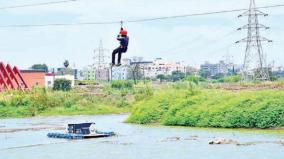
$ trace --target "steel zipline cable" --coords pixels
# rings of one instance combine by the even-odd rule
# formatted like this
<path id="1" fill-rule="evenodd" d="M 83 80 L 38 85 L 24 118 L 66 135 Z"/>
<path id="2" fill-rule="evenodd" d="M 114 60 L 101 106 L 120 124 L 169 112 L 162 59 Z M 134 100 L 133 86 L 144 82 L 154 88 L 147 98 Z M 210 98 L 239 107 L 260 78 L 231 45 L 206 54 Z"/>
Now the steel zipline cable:
<path id="1" fill-rule="evenodd" d="M 199 16 L 212 15 L 217 14 L 228 13 L 244 11 L 246 11 L 249 9 L 234 9 L 232 10 L 226 10 L 209 12 L 197 13 L 180 15 L 170 16 L 159 17 L 151 18 L 138 19 L 134 20 L 115 21 L 111 21 L 93 22 L 89 22 L 69 23 L 61 23 L 41 24 L 34 24 L 14 25 L 0 25 L 0 28 L 16 28 L 35 27 L 39 27 L 58 26 L 75 26 L 94 25 L 100 25 L 117 24 L 121 24 L 121 22 L 126 23 L 138 23 L 163 20 L 173 19 L 190 17 Z M 264 9 L 273 8 L 284 7 L 284 4 L 280 4 L 276 5 L 265 6 L 254 8 L 257 9 Z M 74 1 L 76 0 L 72 0 L 70 1 Z"/>
<path id="2" fill-rule="evenodd" d="M 164 20 L 168 19 L 183 18 L 197 16 L 211 15 L 214 14 L 228 13 L 235 12 L 246 11 L 249 9 L 234 9 L 232 10 L 228 10 L 218 11 L 208 12 L 200 13 L 188 14 L 172 16 L 159 17 L 155 18 L 150 18 L 146 19 L 148 18 L 143 19 L 133 20 L 124 21 L 125 23 L 129 22 L 127 23 L 136 22 L 144 22 L 149 21 Z M 255 9 L 275 8 L 280 7 L 284 7 L 284 4 L 280 4 L 278 5 L 272 5 L 268 6 L 258 7 Z"/>
<path id="3" fill-rule="evenodd" d="M 0 10 L 12 9 L 19 8 L 31 7 L 40 6 L 53 5 L 55 4 L 66 3 L 80 1 L 78 0 L 63 0 L 59 1 L 52 1 L 39 3 L 27 4 L 18 5 L 12 6 L 8 6 L 0 7 Z"/>

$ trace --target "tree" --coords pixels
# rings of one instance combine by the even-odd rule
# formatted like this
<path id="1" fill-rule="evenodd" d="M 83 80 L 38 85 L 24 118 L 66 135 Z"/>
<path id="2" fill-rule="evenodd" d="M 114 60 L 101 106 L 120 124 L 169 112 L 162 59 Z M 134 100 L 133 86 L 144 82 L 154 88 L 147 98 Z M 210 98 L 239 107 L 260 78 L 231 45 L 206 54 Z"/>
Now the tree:
<path id="1" fill-rule="evenodd" d="M 173 82 L 175 82 L 181 80 L 185 78 L 185 73 L 184 73 L 180 71 L 173 71 L 171 77 Z"/>
<path id="2" fill-rule="evenodd" d="M 210 76 L 211 75 L 209 71 L 205 70 L 201 70 L 200 72 L 200 76 L 204 78 L 204 79 L 208 79 Z"/>
<path id="3" fill-rule="evenodd" d="M 158 74 L 156 78 L 160 80 L 160 84 L 161 83 L 166 79 L 166 76 L 162 74 L 159 74 L 159 76 Z"/>
<path id="4" fill-rule="evenodd" d="M 211 78 L 214 79 L 219 80 L 224 78 L 226 76 L 224 74 L 220 73 L 219 73 L 215 75 Z"/>
<path id="5" fill-rule="evenodd" d="M 34 64 L 34 66 L 33 64 L 31 68 L 34 70 L 44 70 L 46 73 L 48 70 L 48 66 L 45 64 Z"/>
<path id="6" fill-rule="evenodd" d="M 191 75 L 192 76 L 187 76 L 185 79 L 185 81 L 188 81 L 195 84 L 200 84 L 198 83 L 203 82 L 206 80 L 204 79 L 203 78 L 199 76 L 195 76 Z"/>
<path id="7" fill-rule="evenodd" d="M 54 84 L 53 89 L 56 90 L 67 91 L 71 90 L 71 81 L 66 79 L 56 79 L 54 82 Z"/>
<path id="8" fill-rule="evenodd" d="M 64 63 L 63 63 L 65 68 L 68 68 L 69 64 L 69 61 L 67 60 L 65 60 Z"/>
<path id="9" fill-rule="evenodd" d="M 130 68 L 132 73 L 132 75 L 131 75 L 133 79 L 135 85 L 136 83 L 137 85 L 137 80 L 141 79 L 142 73 L 141 72 L 140 65 L 137 61 L 136 63 L 131 64 Z"/>
<path id="10" fill-rule="evenodd" d="M 141 57 L 132 57 L 130 68 L 132 75 L 131 75 L 133 79 L 135 85 L 136 83 L 137 85 L 137 80 L 140 80 L 143 75 L 141 71 L 141 61 L 143 61 L 143 58 Z"/>

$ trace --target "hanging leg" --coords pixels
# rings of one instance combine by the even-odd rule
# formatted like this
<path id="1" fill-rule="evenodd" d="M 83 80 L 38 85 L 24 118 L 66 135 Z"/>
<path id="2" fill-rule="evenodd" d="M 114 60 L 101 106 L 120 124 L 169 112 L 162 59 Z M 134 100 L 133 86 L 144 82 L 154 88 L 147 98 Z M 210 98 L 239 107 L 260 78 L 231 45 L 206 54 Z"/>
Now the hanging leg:
<path id="1" fill-rule="evenodd" d="M 120 66 L 121 65 L 121 61 L 122 53 L 125 53 L 127 50 L 127 48 L 120 48 L 118 54 L 118 65 Z"/>
<path id="2" fill-rule="evenodd" d="M 121 63 L 121 60 L 122 52 L 118 52 L 118 65 L 122 64 Z"/>
<path id="3" fill-rule="evenodd" d="M 112 65 L 115 65 L 115 55 L 120 52 L 120 48 L 118 48 L 114 50 L 112 54 Z"/>

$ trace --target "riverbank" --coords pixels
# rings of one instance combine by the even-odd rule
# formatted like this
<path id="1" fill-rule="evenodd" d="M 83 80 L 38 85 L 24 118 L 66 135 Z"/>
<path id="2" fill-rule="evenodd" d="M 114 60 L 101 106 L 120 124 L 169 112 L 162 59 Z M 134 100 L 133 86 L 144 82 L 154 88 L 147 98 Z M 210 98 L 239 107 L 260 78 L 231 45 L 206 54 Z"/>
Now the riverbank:
<path id="1" fill-rule="evenodd" d="M 126 98 L 120 94 L 114 95 L 99 94 L 94 94 L 87 92 L 81 92 L 77 90 L 66 92 L 41 89 L 36 89 L 28 92 L 15 91 L 5 92 L 0 94 L 0 118 L 16 118 L 38 116 L 45 116 L 68 115 L 85 115 L 108 114 L 112 114 L 129 113 L 131 108 L 131 107 Z"/>
<path id="2" fill-rule="evenodd" d="M 282 129 L 284 126 L 284 98 L 283 83 L 268 83 L 239 85 L 237 84 L 196 84 L 189 82 L 183 82 L 164 84 L 159 85 L 155 87 L 150 84 L 127 85 L 121 86 L 123 84 L 117 82 L 111 85 L 107 84 L 93 87 L 89 86 L 85 88 L 77 88 L 67 92 L 40 89 L 36 89 L 28 92 L 21 92 L 17 91 L 5 92 L 0 94 L 0 118 L 16 118 L 38 116 L 87 115 L 112 114 L 131 113 L 126 122 L 132 123 L 145 124 L 150 124 L 157 123 L 162 125 L 173 126 L 207 127 L 226 128 L 271 128 Z"/>
<path id="3" fill-rule="evenodd" d="M 241 90 L 237 91 L 218 89 L 193 88 L 184 86 L 182 89 L 170 87 L 156 92 L 153 96 L 138 102 L 134 104 L 133 112 L 127 120 L 127 122 L 140 124 L 159 123 L 164 125 L 179 126 L 208 127 L 227 128 L 278 128 L 284 126 L 284 92 L 281 90 L 274 90 L 270 89 L 264 90 Z"/>

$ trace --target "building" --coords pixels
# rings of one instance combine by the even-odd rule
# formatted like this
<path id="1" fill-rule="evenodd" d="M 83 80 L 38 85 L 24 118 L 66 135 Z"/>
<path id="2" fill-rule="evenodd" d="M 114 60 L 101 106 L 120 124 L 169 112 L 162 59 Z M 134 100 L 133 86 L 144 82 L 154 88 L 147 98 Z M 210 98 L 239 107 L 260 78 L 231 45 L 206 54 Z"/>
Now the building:
<path id="1" fill-rule="evenodd" d="M 46 73 L 45 71 L 37 70 L 21 70 L 21 73 L 29 88 L 52 88 L 56 79 L 66 79 L 71 81 L 71 86 L 74 87 L 75 85 L 75 79 L 74 75 L 57 75 L 53 73 Z"/>
<path id="2" fill-rule="evenodd" d="M 106 81 L 110 80 L 110 69 L 108 68 L 103 68 L 105 67 L 99 68 L 95 68 L 94 66 L 90 65 L 86 67 L 81 70 L 79 79 L 86 80 L 91 80 Z"/>
<path id="3" fill-rule="evenodd" d="M 129 66 L 127 65 L 123 65 L 119 67 L 113 67 L 112 70 L 112 80 L 127 80 L 131 79 L 131 70 Z"/>
<path id="4" fill-rule="evenodd" d="M 54 73 L 46 73 L 45 76 L 45 87 L 48 88 L 53 88 L 54 85 L 55 75 Z"/>
<path id="5" fill-rule="evenodd" d="M 273 76 L 275 76 L 279 78 L 283 78 L 284 76 L 284 68 L 282 67 L 278 67 L 272 71 Z"/>
<path id="6" fill-rule="evenodd" d="M 100 69 L 96 69 L 95 72 L 95 79 L 99 81 L 109 81 L 110 79 L 110 69 L 108 68 L 98 68 Z"/>
<path id="7" fill-rule="evenodd" d="M 114 80 L 127 80 L 131 79 L 131 70 L 130 66 L 131 60 L 129 59 L 122 59 L 122 65 L 119 67 L 112 67 L 112 69 L 110 73 L 111 79 Z"/>
<path id="8" fill-rule="evenodd" d="M 75 74 L 73 69 L 69 68 L 61 67 L 63 68 L 57 68 L 56 74 L 59 75 L 63 75 L 67 74 L 74 75 Z"/>
<path id="9" fill-rule="evenodd" d="M 75 74 L 73 74 L 75 79 L 76 80 L 80 79 L 80 71 L 77 69 L 73 69 L 73 73 Z"/>
<path id="10" fill-rule="evenodd" d="M 88 66 L 82 69 L 80 73 L 82 77 L 83 80 L 96 80 L 96 71 L 93 66 L 89 65 L 91 66 Z"/>
<path id="11" fill-rule="evenodd" d="M 220 61 L 220 62 L 216 64 L 212 64 L 208 62 L 206 62 L 200 66 L 201 72 L 206 72 L 210 75 L 208 76 L 215 76 L 219 74 L 224 74 L 222 75 L 228 74 L 231 67 L 230 65 L 225 63 L 224 61 Z"/>
<path id="12" fill-rule="evenodd" d="M 199 73 L 199 69 L 196 68 L 191 66 L 186 66 L 186 74 L 189 75 L 197 75 Z"/>
<path id="13" fill-rule="evenodd" d="M 160 74 L 167 75 L 171 75 L 173 71 L 182 71 L 180 72 L 186 73 L 187 67 L 181 62 L 169 61 L 158 58 L 153 61 L 146 61 L 141 58 L 136 58 L 134 59 L 123 59 L 122 66 L 118 67 L 113 67 L 112 72 L 112 79 L 115 80 L 127 80 L 133 78 L 134 75 L 136 79 L 144 78 L 148 78 L 152 79 L 156 78 L 156 76 Z"/>
<path id="14" fill-rule="evenodd" d="M 26 83 L 30 89 L 31 88 L 37 87 L 44 88 L 45 86 L 45 77 L 46 73 L 45 70 L 22 70 L 20 71 L 21 73 L 23 78 L 26 82 Z"/>
<path id="15" fill-rule="evenodd" d="M 186 67 L 184 63 L 183 62 L 179 62 L 173 61 L 163 60 L 162 58 L 158 58 L 153 61 L 142 61 L 137 63 L 137 62 L 132 63 L 132 65 L 135 64 L 139 64 L 141 68 L 142 73 L 145 77 L 152 78 L 152 79 L 157 77 L 156 76 L 161 74 L 166 75 L 170 75 L 175 71 L 179 71 L 185 73 L 186 73 Z"/>

